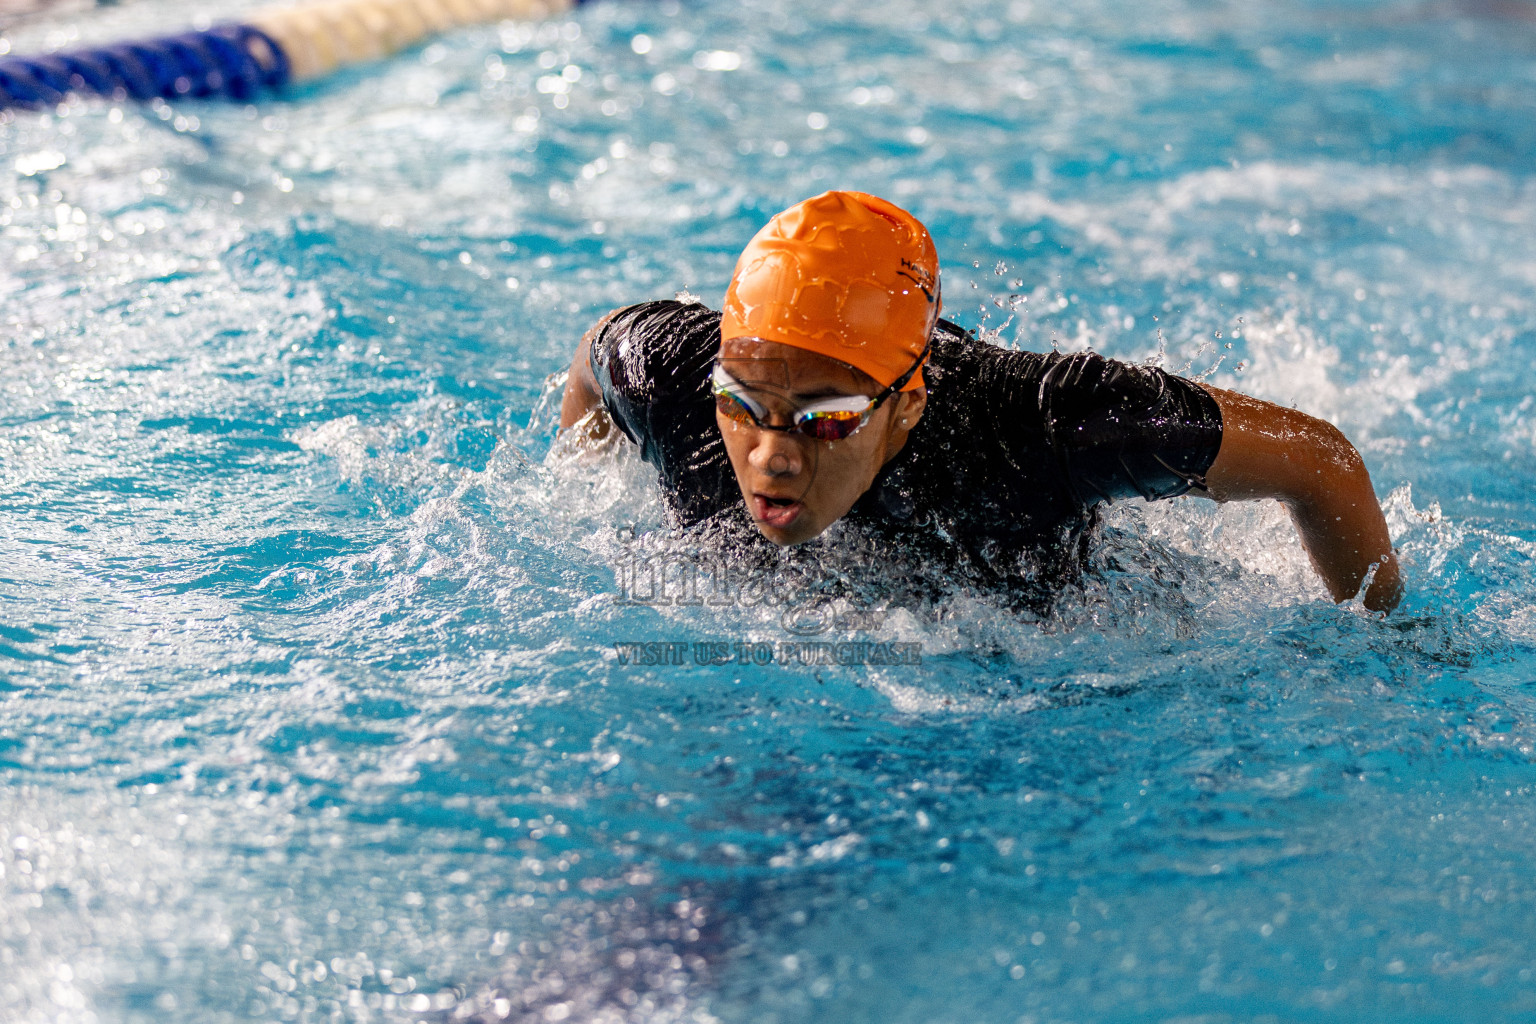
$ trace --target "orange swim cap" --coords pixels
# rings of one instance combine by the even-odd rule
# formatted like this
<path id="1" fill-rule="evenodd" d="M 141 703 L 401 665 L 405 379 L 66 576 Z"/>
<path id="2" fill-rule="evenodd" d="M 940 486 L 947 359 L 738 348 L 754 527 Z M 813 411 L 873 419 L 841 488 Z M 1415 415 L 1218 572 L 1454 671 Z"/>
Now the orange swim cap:
<path id="1" fill-rule="evenodd" d="M 740 257 L 723 303 L 722 341 L 746 336 L 803 348 L 856 367 L 884 386 L 893 383 L 911 368 L 928 343 L 941 307 L 937 253 L 929 233 L 912 214 L 882 199 L 859 192 L 831 191 L 800 203 L 777 215 L 752 239 Z M 901 390 L 909 391 L 924 385 L 920 369 Z"/>

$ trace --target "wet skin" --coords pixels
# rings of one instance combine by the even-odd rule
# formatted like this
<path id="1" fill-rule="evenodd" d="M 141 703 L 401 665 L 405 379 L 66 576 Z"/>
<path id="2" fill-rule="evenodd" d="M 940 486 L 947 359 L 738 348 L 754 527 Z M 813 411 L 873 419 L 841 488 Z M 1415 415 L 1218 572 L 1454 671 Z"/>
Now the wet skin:
<path id="1" fill-rule="evenodd" d="M 794 431 L 768 430 L 716 414 L 717 422 L 748 512 L 761 533 L 778 545 L 794 545 L 813 539 L 846 514 L 871 485 L 882 466 L 899 452 L 926 405 L 926 391 L 920 388 L 890 396 L 862 428 L 839 441 L 818 441 Z M 828 357 L 783 344 L 751 338 L 736 338 L 722 343 L 720 358 L 724 369 L 751 390 L 752 397 L 769 409 L 769 426 L 788 426 L 796 408 L 816 400 L 855 395 L 875 397 L 884 387 L 859 370 Z"/>

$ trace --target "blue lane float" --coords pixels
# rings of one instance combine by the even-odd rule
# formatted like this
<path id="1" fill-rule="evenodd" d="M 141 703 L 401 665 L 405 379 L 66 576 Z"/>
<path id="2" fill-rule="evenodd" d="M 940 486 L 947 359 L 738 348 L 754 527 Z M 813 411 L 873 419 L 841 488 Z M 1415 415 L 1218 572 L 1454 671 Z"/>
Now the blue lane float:
<path id="1" fill-rule="evenodd" d="M 0 58 L 0 107 L 35 109 L 58 104 L 70 93 L 140 101 L 186 97 L 220 97 L 244 101 L 288 83 L 292 68 L 284 52 L 272 37 L 252 25 L 224 24 L 201 31 L 104 47 L 44 55 Z"/>
<path id="2" fill-rule="evenodd" d="M 73 95 L 101 96 L 118 101 L 215 97 L 245 102 L 294 82 L 315 79 L 344 66 L 379 59 L 451 28 L 514 19 L 527 20 L 564 13 L 581 0 L 332 0 L 258 11 L 243 21 L 152 39 L 40 55 L 0 57 L 0 109 L 46 109 Z"/>

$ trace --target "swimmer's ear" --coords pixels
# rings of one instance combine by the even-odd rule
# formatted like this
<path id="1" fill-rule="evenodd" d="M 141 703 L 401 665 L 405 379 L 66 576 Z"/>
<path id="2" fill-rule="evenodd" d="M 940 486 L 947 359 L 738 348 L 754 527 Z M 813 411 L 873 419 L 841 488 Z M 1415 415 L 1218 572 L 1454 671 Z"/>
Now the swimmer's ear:
<path id="1" fill-rule="evenodd" d="M 926 388 L 921 387 L 911 391 L 898 393 L 890 402 L 892 409 L 892 415 L 886 429 L 886 445 L 882 461 L 887 461 L 900 451 L 910 430 L 916 427 L 926 407 Z"/>
<path id="2" fill-rule="evenodd" d="M 925 387 L 919 387 L 910 391 L 900 392 L 895 396 L 894 420 L 899 427 L 906 430 L 914 428 L 921 418 L 926 408 L 927 391 Z"/>

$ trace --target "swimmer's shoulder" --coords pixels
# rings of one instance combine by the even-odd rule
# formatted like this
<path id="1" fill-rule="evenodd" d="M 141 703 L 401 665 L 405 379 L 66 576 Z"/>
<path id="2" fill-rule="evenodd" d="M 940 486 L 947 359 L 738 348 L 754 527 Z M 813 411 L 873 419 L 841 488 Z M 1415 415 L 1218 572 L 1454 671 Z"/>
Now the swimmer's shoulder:
<path id="1" fill-rule="evenodd" d="M 655 299 L 641 302 L 615 309 L 604 317 L 604 322 L 618 329 L 629 329 L 636 326 L 655 325 L 674 322 L 685 325 L 712 319 L 718 323 L 721 316 L 720 311 L 712 309 L 696 299 Z"/>
<path id="2" fill-rule="evenodd" d="M 1000 387 L 1015 397 L 1032 388 L 1038 388 L 1042 400 L 1054 394 L 1115 394 L 1122 390 L 1160 392 L 1169 388 L 1185 388 L 1197 385 L 1173 373 L 1157 367 L 1110 358 L 1091 350 L 1072 352 L 1049 351 L 1041 352 L 1005 348 L 945 319 L 938 321 L 933 338 L 933 378 L 958 377 L 973 393 L 984 393 L 990 386 Z"/>
<path id="3" fill-rule="evenodd" d="M 924 369 L 932 398 L 935 391 L 967 394 L 973 399 L 1004 401 L 1011 405 L 1028 395 L 1044 380 L 1054 364 L 1062 358 L 1058 352 L 1043 353 L 1005 348 L 951 321 L 940 319 L 935 326 L 929 369 Z"/>
<path id="4" fill-rule="evenodd" d="M 649 301 L 617 309 L 605 316 L 595 329 L 590 352 L 591 364 L 598 380 L 607 382 L 608 388 L 649 398 L 681 392 L 692 393 L 707 385 L 708 367 L 718 347 L 721 313 L 700 303 L 671 299 Z"/>

